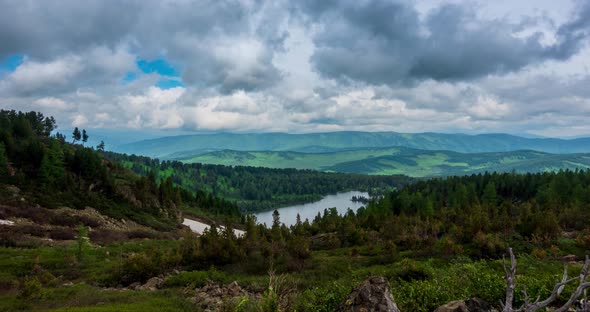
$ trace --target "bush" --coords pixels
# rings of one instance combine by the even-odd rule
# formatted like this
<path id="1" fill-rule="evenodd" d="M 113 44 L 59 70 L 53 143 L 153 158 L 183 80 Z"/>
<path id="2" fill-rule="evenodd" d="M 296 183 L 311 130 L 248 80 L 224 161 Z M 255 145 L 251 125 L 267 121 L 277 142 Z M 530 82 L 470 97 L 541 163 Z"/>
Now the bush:
<path id="1" fill-rule="evenodd" d="M 141 253 L 136 253 L 129 256 L 124 260 L 121 267 L 119 280 L 123 285 L 127 285 L 131 284 L 135 282 L 144 283 L 150 278 L 159 274 L 159 269 L 155 266 L 150 257 L 145 254 Z"/>
<path id="2" fill-rule="evenodd" d="M 322 288 L 316 287 L 305 289 L 302 294 L 298 296 L 294 305 L 296 311 L 303 311 L 326 312 L 336 311 L 339 305 L 343 302 L 346 297 L 353 289 L 353 285 L 346 286 L 338 282 L 333 282 L 332 284 Z"/>
<path id="3" fill-rule="evenodd" d="M 182 272 L 178 274 L 172 276 L 168 278 L 164 281 L 164 287 L 185 287 L 189 286 L 192 288 L 198 287 L 198 288 L 202 287 L 206 285 L 210 279 L 208 271 L 193 271 L 189 272 Z"/>
<path id="4" fill-rule="evenodd" d="M 89 236 L 90 240 L 95 243 L 101 245 L 108 245 L 117 242 L 129 240 L 128 239 L 127 233 L 120 231 L 100 229 L 89 232 Z"/>
<path id="5" fill-rule="evenodd" d="M 534 248 L 531 253 L 532 256 L 536 258 L 541 260 L 546 258 L 547 256 L 547 254 L 545 250 L 538 248 Z"/>
<path id="6" fill-rule="evenodd" d="M 39 281 L 37 277 L 28 277 L 23 281 L 23 285 L 19 294 L 19 298 L 20 297 L 24 299 L 38 299 L 42 297 L 43 295 L 43 290 L 41 282 Z"/>
<path id="7" fill-rule="evenodd" d="M 61 227 L 52 227 L 49 232 L 49 236 L 51 239 L 58 240 L 71 240 L 75 239 L 76 236 L 74 232 L 71 228 Z"/>

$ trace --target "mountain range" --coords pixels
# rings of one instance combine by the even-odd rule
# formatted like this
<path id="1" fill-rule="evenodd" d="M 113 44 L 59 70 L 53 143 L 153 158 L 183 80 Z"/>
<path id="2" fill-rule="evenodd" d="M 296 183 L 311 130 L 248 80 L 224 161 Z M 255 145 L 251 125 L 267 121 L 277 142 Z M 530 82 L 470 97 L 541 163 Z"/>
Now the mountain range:
<path id="1" fill-rule="evenodd" d="M 509 172 L 534 172 L 555 171 L 563 169 L 590 169 L 590 150 L 590 138 L 565 139 L 545 138 L 527 138 L 504 134 L 483 134 L 477 135 L 430 133 L 419 133 L 415 134 L 388 132 L 331 132 L 327 133 L 293 134 L 281 133 L 213 133 L 172 136 L 144 140 L 118 146 L 114 150 L 118 152 L 141 155 L 170 160 L 177 160 L 187 163 L 198 163 L 253 166 L 275 168 L 315 169 L 321 171 L 372 174 L 404 174 L 415 177 L 461 175 L 486 171 Z"/>
<path id="2" fill-rule="evenodd" d="M 418 133 L 414 134 L 390 132 L 347 132 L 338 132 L 298 134 L 276 133 L 214 133 L 172 136 L 143 140 L 117 146 L 114 151 L 130 154 L 134 154 L 167 159 L 176 159 L 188 156 L 202 154 L 218 150 L 255 151 L 287 151 L 307 153 L 319 153 L 364 148 L 378 148 L 400 146 L 425 150 L 446 150 L 464 153 L 499 152 L 522 150 L 532 150 L 549 153 L 590 153 L 590 138 L 567 139 L 547 138 L 527 138 L 505 134 L 481 134 L 477 135 L 432 133 Z"/>

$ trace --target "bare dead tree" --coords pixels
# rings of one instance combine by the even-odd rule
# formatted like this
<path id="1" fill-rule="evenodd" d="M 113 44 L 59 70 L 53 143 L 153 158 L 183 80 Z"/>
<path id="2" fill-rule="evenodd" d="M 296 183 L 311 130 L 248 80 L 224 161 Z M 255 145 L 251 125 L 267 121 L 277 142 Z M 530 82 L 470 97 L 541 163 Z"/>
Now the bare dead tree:
<path id="1" fill-rule="evenodd" d="M 590 288 L 590 281 L 585 281 L 588 277 L 590 264 L 590 259 L 587 254 L 586 257 L 585 262 L 578 278 L 579 282 L 578 286 L 571 296 L 569 300 L 561 308 L 554 310 L 557 312 L 562 312 L 567 311 L 572 304 L 582 295 L 586 288 Z M 587 307 L 588 303 L 583 303 Z"/>
<path id="2" fill-rule="evenodd" d="M 555 284 L 552 292 L 548 298 L 540 302 L 539 296 L 535 301 L 531 302 L 526 290 L 526 286 L 523 286 L 524 305 L 517 309 L 513 309 L 514 291 L 516 287 L 515 278 L 516 268 L 517 262 L 511 247 L 508 250 L 511 262 L 509 269 L 504 259 L 504 268 L 507 287 L 506 288 L 506 295 L 505 302 L 501 302 L 503 312 L 531 312 L 546 308 L 559 297 L 566 285 L 576 280 L 579 280 L 579 284 L 566 303 L 554 311 L 559 312 L 565 312 L 584 294 L 587 288 L 590 288 L 590 281 L 586 281 L 588 277 L 590 264 L 590 258 L 586 256 L 585 262 L 579 276 L 568 279 L 568 273 L 567 264 L 564 265 L 564 271 L 561 282 Z M 578 311 L 589 311 L 589 304 L 585 301 L 580 301 L 581 306 Z"/>
<path id="3" fill-rule="evenodd" d="M 505 277 L 507 285 L 506 290 L 506 296 L 505 303 L 500 303 L 502 304 L 503 312 L 512 312 L 514 311 L 512 307 L 513 303 L 515 286 L 515 279 L 516 267 L 517 263 L 511 247 L 508 250 L 509 252 L 511 264 L 509 269 L 506 264 L 505 258 L 503 258 L 503 265 L 505 273 Z"/>

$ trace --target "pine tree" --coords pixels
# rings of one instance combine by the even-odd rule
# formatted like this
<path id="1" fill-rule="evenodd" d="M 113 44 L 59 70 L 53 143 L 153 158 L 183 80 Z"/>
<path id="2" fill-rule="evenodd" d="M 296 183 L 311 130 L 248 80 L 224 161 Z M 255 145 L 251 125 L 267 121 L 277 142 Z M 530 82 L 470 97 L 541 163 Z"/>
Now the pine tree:
<path id="1" fill-rule="evenodd" d="M 105 147 L 105 145 L 104 141 L 101 140 L 100 144 L 98 144 L 96 148 L 97 148 L 98 151 L 104 151 Z"/>
<path id="2" fill-rule="evenodd" d="M 66 138 L 65 135 L 62 134 L 58 132 L 55 134 L 55 138 L 62 143 L 65 143 Z"/>
<path id="3" fill-rule="evenodd" d="M 82 131 L 82 142 L 85 143 L 86 143 L 89 137 L 87 134 L 86 130 L 84 128 Z"/>
<path id="4" fill-rule="evenodd" d="M 497 205 L 498 201 L 496 189 L 494 182 L 489 182 L 486 186 L 483 193 L 482 198 L 483 203 L 489 207 L 494 207 Z"/>
<path id="5" fill-rule="evenodd" d="M 75 127 L 75 129 L 74 129 L 72 134 L 73 138 L 72 136 L 73 140 L 72 143 L 76 143 L 75 142 L 80 140 L 81 138 L 81 133 L 79 129 L 77 128 L 79 127 Z"/>
<path id="6" fill-rule="evenodd" d="M 39 174 L 43 184 L 52 187 L 60 185 L 65 175 L 64 164 L 64 155 L 59 143 L 53 139 L 50 144 L 49 150 L 44 154 L 39 171 Z"/>

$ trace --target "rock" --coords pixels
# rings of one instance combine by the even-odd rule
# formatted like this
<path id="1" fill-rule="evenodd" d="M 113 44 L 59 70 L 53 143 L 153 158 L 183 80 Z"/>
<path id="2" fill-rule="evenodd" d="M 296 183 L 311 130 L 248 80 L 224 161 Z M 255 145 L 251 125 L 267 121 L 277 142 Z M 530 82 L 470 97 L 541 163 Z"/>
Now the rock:
<path id="1" fill-rule="evenodd" d="M 242 293 L 242 291 L 240 287 L 236 281 L 234 281 L 227 287 L 228 295 L 233 297 L 238 296 Z"/>
<path id="2" fill-rule="evenodd" d="M 351 292 L 340 306 L 338 311 L 343 312 L 399 312 L 389 288 L 387 281 L 382 277 L 371 277 L 365 281 Z"/>
<path id="3" fill-rule="evenodd" d="M 146 283 L 139 288 L 142 290 L 148 290 L 152 291 L 161 288 L 161 287 L 163 280 L 162 278 L 158 277 L 151 277 Z"/>
<path id="4" fill-rule="evenodd" d="M 196 288 L 193 296 L 189 300 L 194 303 L 198 311 L 219 311 L 223 310 L 224 305 L 229 302 L 233 302 L 237 305 L 240 300 L 245 297 L 262 299 L 262 293 L 251 293 L 241 288 L 238 283 L 234 281 L 230 284 L 226 286 L 215 284 L 211 282 L 201 288 Z"/>
<path id="5" fill-rule="evenodd" d="M 10 193 L 12 193 L 13 197 L 17 197 L 21 190 L 17 187 L 13 185 L 6 185 L 4 186 L 3 186 L 5 190 L 9 192 Z"/>
<path id="6" fill-rule="evenodd" d="M 491 307 L 487 302 L 478 298 L 473 298 L 466 300 L 459 300 L 450 302 L 436 309 L 435 312 L 492 312 L 496 310 Z"/>
<path id="7" fill-rule="evenodd" d="M 139 289 L 141 285 L 140 283 L 136 282 L 131 284 L 128 287 L 128 289 L 135 290 Z"/>

